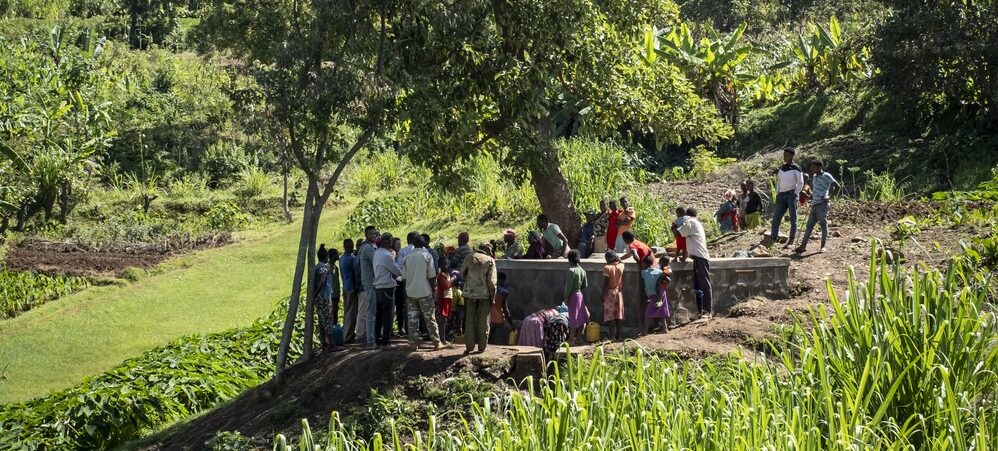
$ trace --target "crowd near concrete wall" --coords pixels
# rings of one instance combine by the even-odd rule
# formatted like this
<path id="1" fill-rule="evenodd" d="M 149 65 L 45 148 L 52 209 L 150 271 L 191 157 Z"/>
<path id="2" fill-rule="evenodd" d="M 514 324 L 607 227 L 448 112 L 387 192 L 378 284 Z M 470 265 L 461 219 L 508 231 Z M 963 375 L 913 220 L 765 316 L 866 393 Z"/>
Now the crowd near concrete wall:
<path id="1" fill-rule="evenodd" d="M 724 315 L 735 304 L 756 296 L 777 300 L 789 298 L 789 258 L 721 258 L 710 260 L 712 282 L 714 289 L 714 313 Z M 497 260 L 497 270 L 507 274 L 507 288 L 511 291 L 507 304 L 514 320 L 520 320 L 538 310 L 553 307 L 564 302 L 564 279 L 569 265 L 567 260 Z M 669 291 L 670 304 L 673 308 L 674 321 L 687 322 L 689 313 L 696 313 L 697 309 L 692 289 L 692 262 L 672 262 L 673 282 Z M 623 288 L 625 311 L 624 327 L 632 333 L 642 328 L 646 300 L 641 290 L 639 266 L 633 262 L 627 262 L 625 270 Z M 588 274 L 589 288 L 583 293 L 593 321 L 601 321 L 603 308 L 601 296 L 603 283 L 602 267 L 606 264 L 602 259 L 586 259 L 580 264 Z"/>

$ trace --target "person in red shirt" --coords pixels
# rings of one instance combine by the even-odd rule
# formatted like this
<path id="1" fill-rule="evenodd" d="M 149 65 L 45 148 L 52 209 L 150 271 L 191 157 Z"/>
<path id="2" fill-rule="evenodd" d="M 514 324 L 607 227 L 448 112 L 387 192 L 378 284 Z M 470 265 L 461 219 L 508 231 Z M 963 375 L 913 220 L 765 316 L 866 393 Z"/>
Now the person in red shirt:
<path id="1" fill-rule="evenodd" d="M 675 256 L 677 261 L 682 262 L 686 260 L 688 254 L 686 242 L 686 238 L 679 233 L 678 228 L 686 221 L 686 208 L 681 206 L 674 210 L 678 218 L 672 223 L 671 228 L 674 234 L 676 246 L 676 254 Z"/>
<path id="2" fill-rule="evenodd" d="M 621 257 L 622 261 L 632 257 L 637 262 L 642 262 L 645 257 L 652 254 L 650 247 L 635 238 L 634 233 L 630 231 L 626 231 L 622 233 L 622 238 L 627 248 L 627 252 Z"/>
<path id="3" fill-rule="evenodd" d="M 606 240 L 608 249 L 613 249 L 615 248 L 618 232 L 618 225 L 617 223 L 622 210 L 618 209 L 617 202 L 611 200 L 609 204 L 608 223 L 607 227 Z"/>

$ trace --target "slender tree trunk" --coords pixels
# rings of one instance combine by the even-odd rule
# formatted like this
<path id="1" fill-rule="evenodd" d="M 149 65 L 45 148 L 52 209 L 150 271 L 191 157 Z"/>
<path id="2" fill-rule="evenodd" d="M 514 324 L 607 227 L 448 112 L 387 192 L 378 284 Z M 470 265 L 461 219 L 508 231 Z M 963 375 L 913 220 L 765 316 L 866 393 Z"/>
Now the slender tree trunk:
<path id="1" fill-rule="evenodd" d="M 287 163 L 285 162 L 283 166 L 283 172 L 282 176 L 283 180 L 283 193 L 282 197 L 284 216 L 286 222 L 291 223 L 293 219 L 289 204 L 289 173 L 290 171 Z"/>
<path id="2" fill-rule="evenodd" d="M 312 216 L 306 220 L 311 221 L 311 234 L 307 254 L 308 265 L 309 271 L 307 281 L 306 316 L 305 314 L 303 352 L 302 359 L 307 361 L 312 357 L 313 351 L 314 328 L 315 316 L 315 298 L 314 294 L 317 292 L 316 281 L 312 270 L 316 265 L 316 241 L 318 230 L 319 219 L 321 216 L 323 206 L 319 195 L 314 195 L 315 203 L 312 210 Z M 318 187 L 316 187 L 314 192 L 318 193 Z"/>
<path id="3" fill-rule="evenodd" d="M 312 189 L 307 190 L 303 215 L 302 228 L 300 236 L 299 247 L 287 315 L 282 331 L 281 341 L 279 347 L 277 361 L 276 378 L 279 382 L 281 374 L 285 367 L 293 331 L 297 316 L 297 312 L 301 294 L 301 287 L 306 264 L 310 238 L 314 235 L 312 221 L 307 220 L 312 217 L 312 210 L 314 201 Z M 318 183 L 310 179 L 309 184 Z"/>

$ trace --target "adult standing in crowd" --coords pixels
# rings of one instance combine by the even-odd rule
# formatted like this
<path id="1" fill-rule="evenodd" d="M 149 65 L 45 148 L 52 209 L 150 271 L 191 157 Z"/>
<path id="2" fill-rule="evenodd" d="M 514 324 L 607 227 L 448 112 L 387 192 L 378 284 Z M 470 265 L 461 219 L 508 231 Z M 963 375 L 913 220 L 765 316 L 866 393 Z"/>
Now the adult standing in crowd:
<path id="1" fill-rule="evenodd" d="M 823 164 L 820 160 L 816 160 L 811 163 L 809 168 L 812 174 L 811 182 L 812 192 L 812 202 L 804 235 L 801 244 L 795 251 L 799 255 L 804 253 L 816 223 L 821 226 L 821 246 L 819 252 L 825 253 L 828 236 L 827 216 L 833 191 L 838 191 L 841 187 L 840 183 L 830 173 L 823 171 Z"/>
<path id="2" fill-rule="evenodd" d="M 461 268 L 466 258 L 471 255 L 473 251 L 469 244 L 470 240 L 470 236 L 468 232 L 461 232 L 458 236 L 458 247 L 451 256 L 450 263 L 450 268 Z"/>
<path id="3" fill-rule="evenodd" d="M 536 224 L 542 235 L 542 241 L 547 252 L 552 256 L 556 258 L 566 258 L 569 250 L 568 241 L 558 224 L 550 223 L 546 215 L 542 214 L 537 216 Z"/>
<path id="4" fill-rule="evenodd" d="M 420 319 L 422 319 L 436 351 L 443 347 L 439 333 L 435 316 L 434 290 L 432 284 L 436 275 L 434 269 L 432 257 L 427 250 L 421 236 L 417 234 L 413 238 L 413 249 L 404 259 L 402 265 L 402 276 L 405 282 L 405 286 L 408 327 L 408 337 L 410 349 L 416 350 L 420 341 L 419 332 Z"/>
<path id="5" fill-rule="evenodd" d="M 323 242 L 319 247 L 316 253 L 317 263 L 313 270 L 313 281 L 314 285 L 312 297 L 318 318 L 319 334 L 323 349 L 328 349 L 332 346 L 329 337 L 329 332 L 327 328 L 331 325 L 329 315 L 331 300 L 331 289 L 329 268 L 328 261 L 328 253 Z"/>
<path id="6" fill-rule="evenodd" d="M 374 284 L 374 257 L 376 252 L 375 245 L 381 237 L 378 230 L 372 226 L 367 226 L 365 230 L 365 239 L 358 249 L 358 254 L 356 260 L 360 273 L 362 291 L 359 302 L 358 329 L 357 333 L 358 337 L 364 337 L 369 348 L 374 348 L 376 344 L 377 333 L 375 332 L 377 307 L 375 298 L 376 294 Z"/>
<path id="7" fill-rule="evenodd" d="M 407 332 L 406 316 L 406 303 L 405 284 L 400 280 L 398 280 L 395 292 L 394 305 L 394 315 L 397 333 L 397 336 L 404 338 Z M 400 238 L 394 237 L 392 241 L 392 246 L 391 248 L 396 266 L 401 273 L 401 264 L 402 260 L 398 257 L 403 254 L 403 249 Z"/>
<path id="8" fill-rule="evenodd" d="M 762 200 L 761 196 L 755 189 L 755 182 L 750 179 L 745 181 L 745 191 L 740 201 L 744 205 L 745 213 L 745 224 L 746 230 L 751 230 L 759 226 L 761 222 Z"/>
<path id="9" fill-rule="evenodd" d="M 479 353 L 484 352 L 487 346 L 489 322 L 489 313 L 492 300 L 496 295 L 497 275 L 495 261 L 485 253 L 485 246 L 483 245 L 471 255 L 466 258 L 461 266 L 461 272 L 464 276 L 464 287 L 463 291 L 466 313 L 465 330 L 466 354 L 473 352 L 477 343 Z"/>
<path id="10" fill-rule="evenodd" d="M 339 313 L 341 294 L 341 288 L 340 271 L 337 266 L 340 256 L 339 251 L 334 248 L 329 251 L 328 261 L 329 271 L 329 280 L 331 297 L 330 298 L 331 302 L 329 306 L 330 310 L 328 311 L 330 321 L 329 326 L 339 324 Z"/>
<path id="11" fill-rule="evenodd" d="M 620 205 L 621 209 L 617 218 L 617 239 L 614 246 L 615 251 L 619 254 L 626 251 L 626 244 L 623 240 L 623 233 L 628 232 L 633 230 L 633 225 L 637 218 L 635 209 L 631 206 L 627 197 L 620 197 Z"/>
<path id="12" fill-rule="evenodd" d="M 789 212 L 790 229 L 788 241 L 784 247 L 789 248 L 795 241 L 797 229 L 797 207 L 800 193 L 804 187 L 803 170 L 793 161 L 796 151 L 792 148 L 786 148 L 783 153 L 784 164 L 777 170 L 777 190 L 778 194 L 775 200 L 771 237 L 774 242 L 778 242 L 780 225 L 785 214 Z"/>
<path id="13" fill-rule="evenodd" d="M 375 344 L 379 346 L 387 346 L 390 342 L 392 327 L 392 313 L 395 300 L 395 293 L 398 283 L 401 278 L 401 272 L 395 261 L 392 249 L 392 235 L 387 233 L 382 236 L 373 260 L 374 286 L 376 294 L 376 307 L 374 333 L 369 335 L 376 337 Z"/>
<path id="14" fill-rule="evenodd" d="M 355 260 L 354 249 L 354 242 L 350 239 L 345 239 L 343 243 L 344 248 L 344 252 L 339 261 L 343 295 L 344 315 L 343 325 L 345 342 L 352 343 L 356 337 L 356 330 L 358 315 L 358 294 L 355 283 L 354 260 Z"/>
<path id="15" fill-rule="evenodd" d="M 506 278 L 506 274 L 502 272 L 498 272 L 496 293 L 489 312 L 489 329 L 488 340 L 489 344 L 506 345 L 509 343 L 509 336 L 514 327 L 511 316 L 507 307 L 507 301 L 511 292 L 505 287 Z"/>
<path id="16" fill-rule="evenodd" d="M 608 228 L 606 236 L 607 250 L 612 250 L 615 248 L 619 230 L 618 221 L 621 211 L 616 202 L 616 201 L 609 201 L 608 222 Z"/>
<path id="17" fill-rule="evenodd" d="M 712 313 L 712 301 L 713 295 L 710 277 L 709 258 L 704 227 L 697 217 L 698 211 L 693 208 L 688 208 L 685 222 L 679 227 L 679 231 L 686 240 L 687 250 L 693 261 L 693 267 L 694 289 L 700 316 L 709 318 Z"/>
<path id="18" fill-rule="evenodd" d="M 433 248 L 431 238 L 429 234 L 423 233 L 419 236 L 422 238 L 424 244 L 427 251 L 431 256 L 434 267 L 434 271 L 436 271 L 437 265 L 440 259 L 439 253 Z"/>
<path id="19" fill-rule="evenodd" d="M 503 241 L 505 245 L 503 259 L 518 259 L 523 257 L 523 248 L 517 237 L 515 230 L 511 229 L 506 229 L 503 236 Z"/>
<path id="20" fill-rule="evenodd" d="M 594 238 L 593 247 L 591 250 L 593 254 L 603 255 L 607 249 L 607 238 L 609 222 L 609 214 L 610 212 L 607 199 L 601 199 L 599 207 L 600 211 L 593 223 Z"/>

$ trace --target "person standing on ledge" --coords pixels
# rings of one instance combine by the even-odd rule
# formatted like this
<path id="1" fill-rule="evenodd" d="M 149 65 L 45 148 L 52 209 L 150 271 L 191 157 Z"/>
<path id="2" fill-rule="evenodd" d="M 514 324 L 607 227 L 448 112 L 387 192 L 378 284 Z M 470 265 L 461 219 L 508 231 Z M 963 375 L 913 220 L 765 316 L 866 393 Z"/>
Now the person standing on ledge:
<path id="1" fill-rule="evenodd" d="M 555 258 L 566 258 L 569 250 L 568 240 L 560 228 L 557 224 L 550 223 L 546 215 L 542 214 L 537 216 L 536 224 L 542 235 L 542 239 L 544 246 L 550 255 Z"/>
<path id="2" fill-rule="evenodd" d="M 617 202 L 612 200 L 609 202 L 608 221 L 608 227 L 606 236 L 607 250 L 613 250 L 615 247 L 619 232 L 618 226 L 618 222 L 621 211 L 618 207 Z"/>
<path id="3" fill-rule="evenodd" d="M 841 188 L 840 184 L 830 173 L 823 171 L 823 164 L 819 159 L 810 163 L 809 168 L 812 174 L 812 204 L 809 214 L 805 232 L 800 245 L 795 252 L 799 255 L 804 253 L 816 223 L 820 225 L 822 231 L 820 252 L 825 254 L 828 235 L 827 217 L 831 196 Z"/>
<path id="4" fill-rule="evenodd" d="M 693 261 L 693 284 L 699 313 L 701 317 L 711 318 L 712 313 L 712 304 L 713 296 L 710 275 L 709 260 L 710 256 L 707 249 L 705 232 L 702 224 L 697 218 L 697 210 L 690 207 L 687 211 L 687 218 L 679 228 L 679 232 L 686 238 L 687 250 Z"/>
<path id="5" fill-rule="evenodd" d="M 633 207 L 630 206 L 629 199 L 626 197 L 620 197 L 620 203 L 621 209 L 617 219 L 617 238 L 613 249 L 619 254 L 626 252 L 626 244 L 623 239 L 623 234 L 626 232 L 631 232 L 637 217 L 636 213 Z"/>
<path id="6" fill-rule="evenodd" d="M 485 245 L 481 245 L 474 253 L 466 258 L 461 267 L 461 272 L 464 276 L 464 286 L 463 293 L 465 304 L 465 338 L 466 348 L 463 354 L 470 354 L 478 345 L 478 353 L 484 352 L 487 347 L 487 341 L 489 333 L 489 314 L 492 301 L 495 297 L 497 290 L 497 274 L 495 261 L 485 253 Z"/>
<path id="7" fill-rule="evenodd" d="M 778 242 L 780 225 L 785 214 L 789 212 L 790 229 L 789 234 L 789 239 L 784 248 L 790 248 L 795 241 L 797 228 L 797 208 L 800 193 L 804 187 L 803 170 L 793 161 L 796 151 L 792 148 L 786 148 L 783 153 L 784 164 L 777 170 L 777 196 L 775 200 L 771 238 L 774 243 Z"/>
<path id="8" fill-rule="evenodd" d="M 511 229 L 506 229 L 503 236 L 503 240 L 505 244 L 504 259 L 518 259 L 523 257 L 523 249 L 517 237 L 515 230 Z"/>

